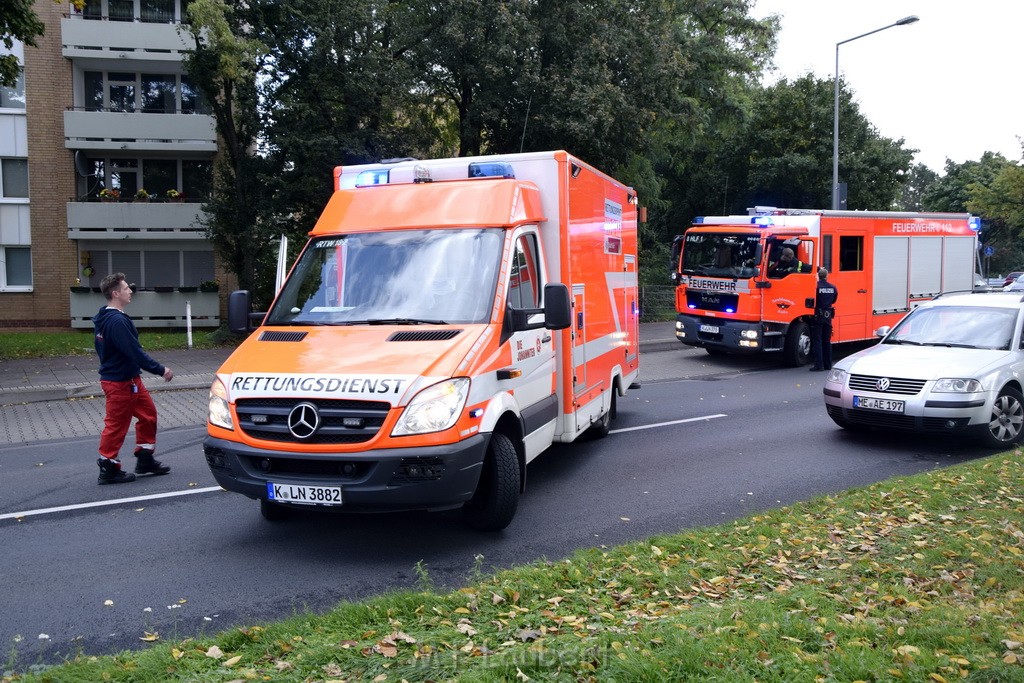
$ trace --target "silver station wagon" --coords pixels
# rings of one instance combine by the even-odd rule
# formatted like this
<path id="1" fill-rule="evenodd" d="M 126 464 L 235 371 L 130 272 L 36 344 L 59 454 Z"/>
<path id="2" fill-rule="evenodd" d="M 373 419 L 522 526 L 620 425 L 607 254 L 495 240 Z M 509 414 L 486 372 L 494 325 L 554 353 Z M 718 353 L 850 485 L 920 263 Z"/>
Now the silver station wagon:
<path id="1" fill-rule="evenodd" d="M 891 329 L 884 327 L 877 331 L 882 338 L 879 344 L 838 361 L 827 374 L 823 393 L 828 416 L 842 428 L 856 430 L 869 427 L 943 433 L 972 433 L 993 448 L 1008 448 L 1019 442 L 1024 434 L 1024 337 L 1022 333 L 1024 298 L 1021 292 L 976 292 L 941 296 L 917 307 Z"/>

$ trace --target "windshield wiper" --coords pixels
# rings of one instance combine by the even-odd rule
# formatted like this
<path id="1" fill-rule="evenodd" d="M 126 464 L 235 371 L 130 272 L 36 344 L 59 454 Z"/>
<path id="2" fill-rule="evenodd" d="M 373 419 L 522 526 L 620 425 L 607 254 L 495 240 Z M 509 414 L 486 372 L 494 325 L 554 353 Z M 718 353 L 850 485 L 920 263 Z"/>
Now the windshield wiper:
<path id="1" fill-rule="evenodd" d="M 430 319 L 404 318 L 387 318 L 383 319 L 370 319 L 361 322 L 370 325 L 387 325 L 391 324 L 398 325 L 406 325 L 429 324 L 443 325 L 449 324 L 442 320 Z"/>
<path id="2" fill-rule="evenodd" d="M 900 345 L 904 344 L 921 346 L 926 344 L 921 342 L 905 339 L 893 339 L 891 340 L 887 340 L 883 343 L 887 344 L 891 344 Z"/>
<path id="3" fill-rule="evenodd" d="M 930 342 L 923 345 L 936 346 L 950 348 L 964 348 L 973 349 L 980 348 L 975 345 L 958 343 L 944 342 Z"/>

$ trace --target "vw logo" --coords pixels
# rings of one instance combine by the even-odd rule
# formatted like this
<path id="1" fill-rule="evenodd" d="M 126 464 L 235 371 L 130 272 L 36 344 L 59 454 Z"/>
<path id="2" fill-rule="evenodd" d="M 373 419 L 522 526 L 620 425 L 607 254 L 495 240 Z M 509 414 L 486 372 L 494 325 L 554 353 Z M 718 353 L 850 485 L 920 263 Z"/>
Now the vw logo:
<path id="1" fill-rule="evenodd" d="M 890 378 L 883 377 L 878 379 L 876 383 L 876 389 L 879 391 L 884 392 L 888 390 L 890 386 Z"/>
<path id="2" fill-rule="evenodd" d="M 290 412 L 288 416 L 287 423 L 290 433 L 296 438 L 302 440 L 309 438 L 316 432 L 321 423 L 321 419 L 316 406 L 310 403 L 304 402 L 296 405 Z"/>

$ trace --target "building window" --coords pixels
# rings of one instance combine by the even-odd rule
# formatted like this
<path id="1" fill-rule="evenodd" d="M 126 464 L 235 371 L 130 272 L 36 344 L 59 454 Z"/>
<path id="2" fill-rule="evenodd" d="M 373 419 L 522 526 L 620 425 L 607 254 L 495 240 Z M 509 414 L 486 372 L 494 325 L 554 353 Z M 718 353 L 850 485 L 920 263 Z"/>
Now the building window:
<path id="1" fill-rule="evenodd" d="M 31 267 L 31 251 L 29 247 L 15 246 L 0 246 L 0 259 L 3 263 L 0 269 L 0 274 L 3 278 L 0 287 L 5 288 L 27 288 L 32 286 Z"/>
<path id="2" fill-rule="evenodd" d="M 85 0 L 85 5 L 83 9 L 83 16 L 88 19 L 101 19 L 105 16 L 111 20 L 122 21 L 132 21 L 138 16 L 142 22 L 157 23 L 173 23 L 176 17 L 175 12 L 179 5 L 181 9 L 181 18 L 185 19 L 188 0 L 182 0 L 178 3 L 173 0 Z M 106 15 L 104 11 L 104 3 L 106 7 Z"/>
<path id="3" fill-rule="evenodd" d="M 87 161 L 93 177 L 80 178 L 80 192 L 83 197 L 96 199 L 103 188 L 119 189 L 122 198 L 130 198 L 139 189 L 144 189 L 156 199 L 164 199 L 167 191 L 173 189 L 183 193 L 188 201 L 202 201 L 209 198 L 212 184 L 212 162 L 203 160 L 148 159 L 130 158 L 91 158 Z"/>
<path id="4" fill-rule="evenodd" d="M 25 92 L 24 73 L 22 72 L 18 77 L 16 84 L 12 87 L 4 87 L 0 86 L 0 108 L 25 109 Z"/>
<path id="5" fill-rule="evenodd" d="M 28 166 L 27 159 L 19 158 L 5 158 L 0 160 L 0 198 L 28 198 Z"/>
<path id="6" fill-rule="evenodd" d="M 158 74 L 123 72 L 107 72 L 85 71 L 83 77 L 84 107 L 86 111 L 106 111 L 123 112 L 209 114 L 210 110 L 198 90 L 192 87 L 186 76 L 175 74 Z"/>
<path id="7" fill-rule="evenodd" d="M 110 272 L 123 272 L 127 280 L 144 289 L 163 287 L 197 286 L 206 281 L 215 279 L 213 251 L 207 251 L 148 249 L 141 251 L 112 250 L 93 247 L 88 250 L 96 272 L 90 282 L 94 287 L 98 280 Z"/>

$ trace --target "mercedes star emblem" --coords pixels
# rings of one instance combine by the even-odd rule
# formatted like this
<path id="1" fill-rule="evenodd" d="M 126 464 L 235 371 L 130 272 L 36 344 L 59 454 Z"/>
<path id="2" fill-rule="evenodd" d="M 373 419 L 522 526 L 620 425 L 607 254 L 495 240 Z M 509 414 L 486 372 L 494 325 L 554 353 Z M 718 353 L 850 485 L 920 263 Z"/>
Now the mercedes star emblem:
<path id="1" fill-rule="evenodd" d="M 314 435 L 320 425 L 321 419 L 316 406 L 310 403 L 304 402 L 296 405 L 289 413 L 287 422 L 290 433 L 297 439 L 304 440 Z"/>

